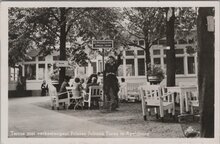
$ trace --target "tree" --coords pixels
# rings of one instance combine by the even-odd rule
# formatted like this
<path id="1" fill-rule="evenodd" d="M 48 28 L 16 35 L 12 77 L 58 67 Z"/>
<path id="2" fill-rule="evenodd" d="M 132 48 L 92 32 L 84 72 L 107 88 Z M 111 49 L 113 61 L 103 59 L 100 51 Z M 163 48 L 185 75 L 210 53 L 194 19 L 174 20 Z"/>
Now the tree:
<path id="1" fill-rule="evenodd" d="M 166 11 L 166 19 L 167 17 L 166 26 L 166 35 L 167 45 L 169 48 L 169 49 L 166 54 L 167 62 L 167 86 L 175 86 L 175 73 L 176 69 L 175 58 L 175 54 L 174 37 L 175 34 L 174 29 L 175 15 L 174 8 L 167 8 Z"/>
<path id="2" fill-rule="evenodd" d="M 192 29 L 195 28 L 196 22 L 196 11 L 193 9 L 188 7 L 184 8 L 177 8 L 171 7 L 173 8 L 165 8 L 167 21 L 166 22 L 166 35 L 167 45 L 169 48 L 169 49 L 166 54 L 167 58 L 167 86 L 175 86 L 175 74 L 176 70 L 175 51 L 175 38 L 176 40 L 180 39 L 184 39 L 190 34 Z"/>
<path id="3" fill-rule="evenodd" d="M 14 53 L 19 49 L 17 48 L 22 49 L 21 54 L 14 57 L 9 62 L 13 63 L 24 60 L 27 56 L 26 54 L 29 49 L 40 49 L 40 53 L 47 55 L 48 54 L 55 50 L 60 50 L 60 60 L 67 60 L 67 56 L 73 56 L 72 60 L 75 60 L 80 63 L 85 63 L 88 58 L 84 50 L 91 45 L 91 41 L 99 36 L 106 36 L 109 38 L 116 40 L 118 36 L 115 34 L 119 31 L 115 31 L 115 21 L 117 17 L 116 9 L 108 8 L 60 8 L 13 8 L 9 9 L 9 22 L 10 32 L 9 36 L 10 42 L 10 49 L 13 49 L 9 52 L 9 56 Z M 62 83 L 65 73 L 65 68 L 61 68 L 59 75 L 59 83 Z M 66 47 L 67 43 L 72 50 L 67 50 Z M 114 41 L 116 46 L 119 44 L 118 41 Z M 81 43 L 78 43 L 78 39 L 80 39 Z M 67 52 L 72 52 L 68 54 Z M 99 15 L 102 13 L 102 16 Z"/>
<path id="4" fill-rule="evenodd" d="M 198 11 L 199 15 L 198 16 L 197 23 L 198 45 L 198 69 L 199 95 L 199 100 L 201 119 L 201 127 L 200 134 L 201 132 L 201 137 L 206 137 L 213 138 L 214 136 L 214 31 L 208 31 L 208 27 L 207 16 L 214 16 L 214 8 L 210 7 L 200 7 Z"/>
<path id="5" fill-rule="evenodd" d="M 55 50 L 60 50 L 60 60 L 66 60 L 66 47 L 67 37 L 70 37 L 76 33 L 69 33 L 70 29 L 76 28 L 72 26 L 76 23 L 78 18 L 83 15 L 84 9 L 58 8 L 10 8 L 9 11 L 9 48 L 12 51 L 9 51 L 9 56 L 15 52 L 20 49 L 22 50 L 19 55 L 15 55 L 18 57 L 12 57 L 12 59 L 9 59 L 10 63 L 13 63 L 24 60 L 27 56 L 26 54 L 29 49 L 40 49 L 40 54 L 46 55 L 50 53 Z M 65 73 L 65 68 L 61 68 L 59 75 L 59 83 L 62 83 Z M 57 45 L 59 45 L 59 49 L 57 49 Z"/>
<path id="6" fill-rule="evenodd" d="M 124 42 L 124 45 L 134 46 L 143 49 L 145 52 L 145 59 L 146 69 L 149 69 L 150 59 L 150 51 L 149 51 L 152 45 L 157 41 L 165 36 L 165 21 L 163 11 L 163 9 L 159 8 L 145 8 L 141 7 L 139 8 L 124 8 L 123 10 L 123 14 L 125 19 L 124 22 L 126 24 L 121 24 L 128 36 L 127 41 Z M 140 45 L 134 40 L 144 40 L 145 46 Z"/>

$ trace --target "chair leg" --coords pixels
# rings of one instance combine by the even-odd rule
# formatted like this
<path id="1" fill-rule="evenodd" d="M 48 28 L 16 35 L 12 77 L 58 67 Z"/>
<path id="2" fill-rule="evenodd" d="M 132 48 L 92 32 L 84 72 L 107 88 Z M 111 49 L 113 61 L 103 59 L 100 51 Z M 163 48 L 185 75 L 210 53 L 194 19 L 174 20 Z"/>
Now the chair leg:
<path id="1" fill-rule="evenodd" d="M 142 104 L 141 102 L 142 106 L 142 109 L 143 117 L 145 121 L 147 120 L 146 113 L 147 107 L 144 100 L 142 98 Z"/>
<path id="2" fill-rule="evenodd" d="M 191 104 L 191 114 L 195 113 L 193 111 L 193 106 Z"/>
<path id="3" fill-rule="evenodd" d="M 160 111 L 160 117 L 163 118 L 164 116 L 164 111 L 162 106 L 159 107 Z"/>
<path id="4" fill-rule="evenodd" d="M 147 119 L 146 115 L 143 116 L 145 122 Z"/>
<path id="5" fill-rule="evenodd" d="M 155 111 L 156 119 L 159 119 L 159 114 L 158 116 L 157 108 L 155 108 Z"/>
<path id="6" fill-rule="evenodd" d="M 161 117 L 161 121 L 164 122 L 164 117 Z"/>
<path id="7" fill-rule="evenodd" d="M 151 109 L 148 108 L 147 111 L 148 109 L 148 115 L 151 116 Z"/>

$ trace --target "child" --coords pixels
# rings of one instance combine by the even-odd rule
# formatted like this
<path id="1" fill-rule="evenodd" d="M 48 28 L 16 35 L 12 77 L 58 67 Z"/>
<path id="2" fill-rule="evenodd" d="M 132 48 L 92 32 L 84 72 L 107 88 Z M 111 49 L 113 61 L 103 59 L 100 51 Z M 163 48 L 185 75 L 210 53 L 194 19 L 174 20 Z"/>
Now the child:
<path id="1" fill-rule="evenodd" d="M 124 78 L 121 78 L 120 88 L 119 93 L 119 99 L 123 101 L 127 101 L 127 83 L 126 83 Z"/>
<path id="2" fill-rule="evenodd" d="M 47 90 L 48 92 L 48 87 L 45 80 L 44 80 L 41 86 L 41 96 L 46 96 Z"/>

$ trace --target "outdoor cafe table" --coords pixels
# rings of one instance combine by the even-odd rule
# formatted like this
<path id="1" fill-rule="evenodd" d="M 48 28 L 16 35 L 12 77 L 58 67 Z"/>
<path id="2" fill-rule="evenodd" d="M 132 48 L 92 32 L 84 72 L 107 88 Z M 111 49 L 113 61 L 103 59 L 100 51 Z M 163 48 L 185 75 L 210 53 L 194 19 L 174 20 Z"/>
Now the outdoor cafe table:
<path id="1" fill-rule="evenodd" d="M 197 91 L 197 86 L 195 85 L 185 85 L 183 86 L 178 86 L 170 87 L 166 87 L 167 91 L 168 92 L 172 92 L 177 93 L 177 99 L 179 100 L 180 106 L 180 114 L 181 116 L 184 112 L 184 99 L 185 101 L 186 107 L 185 109 L 187 113 L 189 110 L 188 104 L 187 99 L 188 101 L 186 93 L 188 92 Z"/>

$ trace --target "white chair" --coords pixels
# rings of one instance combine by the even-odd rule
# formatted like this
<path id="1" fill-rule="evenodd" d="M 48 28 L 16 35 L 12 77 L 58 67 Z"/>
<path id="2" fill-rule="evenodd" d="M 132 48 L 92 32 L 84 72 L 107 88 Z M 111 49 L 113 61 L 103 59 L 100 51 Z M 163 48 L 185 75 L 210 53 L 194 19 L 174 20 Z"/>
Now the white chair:
<path id="1" fill-rule="evenodd" d="M 196 82 L 179 82 L 179 86 L 180 86 L 182 90 L 182 95 L 183 93 L 186 107 L 186 112 L 189 112 L 190 111 L 192 115 L 193 113 L 193 107 L 199 107 L 198 92 L 198 86 Z"/>
<path id="2" fill-rule="evenodd" d="M 182 89 L 184 96 L 186 107 L 186 111 L 188 112 L 189 110 L 191 114 L 194 114 L 194 110 L 195 106 L 197 108 L 199 107 L 198 92 L 197 86 L 192 86 L 190 87 L 185 88 L 183 86 Z"/>
<path id="3" fill-rule="evenodd" d="M 49 97 L 50 95 L 51 101 L 51 108 L 53 109 L 57 108 L 55 109 L 59 110 L 59 106 L 61 103 L 65 105 L 64 106 L 65 108 L 68 104 L 68 98 L 60 99 L 60 96 L 67 93 L 68 92 L 59 93 L 58 95 L 56 88 L 54 86 L 50 85 L 48 85 Z"/>
<path id="4" fill-rule="evenodd" d="M 68 109 L 70 105 L 74 104 L 75 106 L 74 107 L 74 111 L 79 105 L 83 110 L 83 95 L 82 97 L 80 91 L 77 90 L 73 87 L 66 87 L 68 96 L 68 107 L 67 107 Z"/>
<path id="5" fill-rule="evenodd" d="M 132 102 L 139 101 L 141 100 L 139 92 L 139 87 L 145 83 L 127 83 L 127 100 L 130 101 L 134 101 Z"/>
<path id="6" fill-rule="evenodd" d="M 155 108 L 156 115 L 158 115 L 157 112 L 157 108 L 159 108 L 159 110 L 160 116 L 163 122 L 164 116 L 164 111 L 172 109 L 172 114 L 174 118 L 175 114 L 175 110 L 174 95 L 173 93 L 167 93 L 162 95 L 162 88 L 158 85 L 145 85 L 140 87 L 140 91 L 142 102 L 142 109 L 144 120 L 146 120 L 146 115 L 148 107 L 149 108 Z"/>
<path id="7" fill-rule="evenodd" d="M 90 110 L 91 106 L 91 101 L 93 98 L 97 98 L 98 100 L 98 98 L 102 100 L 103 100 L 102 91 L 102 86 L 90 86 L 89 89 L 89 93 L 85 93 L 84 91 L 83 97 L 84 101 L 83 99 L 83 105 L 85 105 L 85 103 L 88 103 L 88 107 Z"/>

